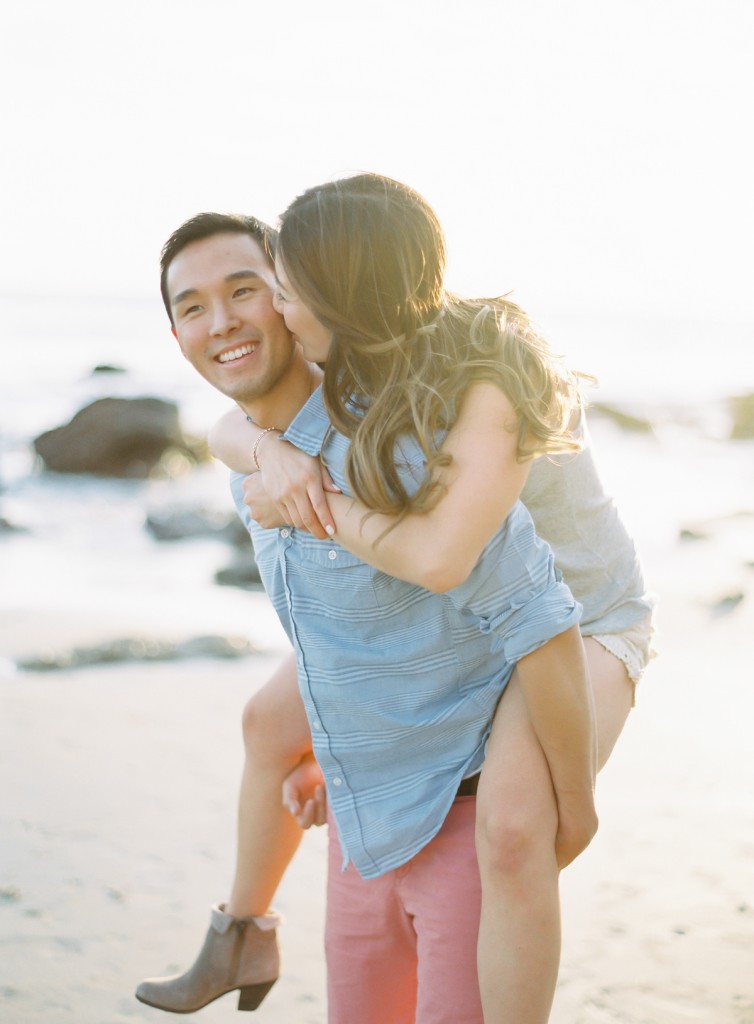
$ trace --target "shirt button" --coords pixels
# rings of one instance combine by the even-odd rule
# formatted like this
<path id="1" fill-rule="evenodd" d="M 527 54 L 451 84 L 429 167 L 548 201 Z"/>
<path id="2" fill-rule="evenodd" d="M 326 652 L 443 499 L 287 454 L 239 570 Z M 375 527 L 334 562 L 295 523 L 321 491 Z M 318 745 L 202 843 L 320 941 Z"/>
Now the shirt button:
<path id="1" fill-rule="evenodd" d="M 333 560 L 337 558 L 337 552 L 334 550 L 330 550 L 328 553 L 328 559 Z"/>
<path id="2" fill-rule="evenodd" d="M 290 530 L 287 528 L 282 528 L 280 531 L 280 536 L 284 538 L 288 538 L 290 534 Z"/>
<path id="3" fill-rule="evenodd" d="M 312 728 L 315 730 L 320 730 L 321 728 L 319 721 L 314 721 L 312 724 Z"/>
<path id="4" fill-rule="evenodd" d="M 335 776 L 332 781 L 334 786 L 340 786 L 342 783 L 342 778 Z"/>

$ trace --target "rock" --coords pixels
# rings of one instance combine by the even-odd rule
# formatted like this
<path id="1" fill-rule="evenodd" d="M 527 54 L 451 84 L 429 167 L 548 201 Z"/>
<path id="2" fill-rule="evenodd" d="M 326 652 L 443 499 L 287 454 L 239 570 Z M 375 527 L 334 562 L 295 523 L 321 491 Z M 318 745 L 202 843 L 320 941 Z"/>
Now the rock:
<path id="1" fill-rule="evenodd" d="M 172 506 L 165 509 L 152 511 L 148 514 L 145 525 L 147 530 L 159 541 L 172 541 L 203 537 L 219 539 L 236 546 L 250 545 L 249 534 L 236 514 L 232 512 L 220 512 L 192 507 L 186 508 Z"/>
<path id="2" fill-rule="evenodd" d="M 730 613 L 743 601 L 745 596 L 743 592 L 735 592 L 723 597 L 713 604 L 711 608 L 713 614 L 717 617 Z"/>
<path id="3" fill-rule="evenodd" d="M 125 368 L 123 367 L 110 364 L 98 364 L 93 368 L 91 372 L 93 376 L 99 374 L 121 374 L 127 372 Z"/>
<path id="4" fill-rule="evenodd" d="M 101 476 L 142 478 L 147 476 L 166 452 L 175 448 L 197 462 L 203 455 L 202 447 L 189 441 L 180 429 L 177 405 L 159 398 L 145 397 L 132 399 L 114 398 L 100 399 L 81 409 L 68 424 L 46 432 L 34 440 L 34 447 L 48 470 L 64 473 L 88 473 Z"/>
<path id="5" fill-rule="evenodd" d="M 679 532 L 679 539 L 684 542 L 689 541 L 696 541 L 709 539 L 709 534 L 697 529 L 687 528 L 682 528 Z"/>
<path id="6" fill-rule="evenodd" d="M 250 589 L 258 588 L 261 584 L 261 580 L 250 542 L 246 547 L 238 547 L 234 559 L 229 565 L 215 573 L 214 579 L 217 584 L 222 585 L 236 586 L 241 588 Z"/>
<path id="7" fill-rule="evenodd" d="M 623 429 L 643 433 L 653 433 L 653 427 L 650 421 L 645 418 L 635 416 L 607 403 L 591 402 L 588 408 L 589 413 L 603 416 L 611 420 Z"/>
<path id="8" fill-rule="evenodd" d="M 234 658 L 246 656 L 253 653 L 253 647 L 247 638 L 230 636 L 210 636 L 193 637 L 183 641 L 172 641 L 141 637 L 124 638 L 66 651 L 45 653 L 20 660 L 17 666 L 21 670 L 38 672 L 60 670 L 131 661 L 167 661 L 190 658 Z"/>
<path id="9" fill-rule="evenodd" d="M 729 398 L 728 403 L 732 418 L 731 439 L 747 439 L 754 438 L 754 394 Z"/>
<path id="10" fill-rule="evenodd" d="M 26 528 L 12 522 L 1 516 L 0 517 L 0 534 L 7 533 L 21 533 L 28 532 Z"/>
<path id="11" fill-rule="evenodd" d="M 249 640 L 244 637 L 222 636 L 201 636 L 188 639 L 179 646 L 179 656 L 185 658 L 197 657 L 230 658 L 244 657 L 252 653 L 254 649 Z"/>

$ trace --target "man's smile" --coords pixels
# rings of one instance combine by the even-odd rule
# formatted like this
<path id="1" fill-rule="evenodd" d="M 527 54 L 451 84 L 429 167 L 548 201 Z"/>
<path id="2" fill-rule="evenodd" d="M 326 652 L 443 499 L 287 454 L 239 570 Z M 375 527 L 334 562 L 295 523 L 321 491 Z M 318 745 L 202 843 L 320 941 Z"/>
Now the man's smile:
<path id="1" fill-rule="evenodd" d="M 223 363 L 231 362 L 239 359 L 254 352 L 256 348 L 256 344 L 247 343 L 237 348 L 220 353 L 216 358 L 218 362 Z"/>

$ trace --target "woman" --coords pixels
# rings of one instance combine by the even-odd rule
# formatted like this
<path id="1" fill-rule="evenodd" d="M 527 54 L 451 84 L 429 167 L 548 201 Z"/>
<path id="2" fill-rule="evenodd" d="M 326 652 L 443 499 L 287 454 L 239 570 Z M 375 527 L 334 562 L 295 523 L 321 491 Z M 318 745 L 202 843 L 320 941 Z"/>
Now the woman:
<path id="1" fill-rule="evenodd" d="M 500 366 L 482 338 L 486 303 L 469 304 L 446 295 L 442 288 L 444 252 L 439 224 L 419 196 L 402 186 L 370 174 L 309 190 L 282 216 L 276 259 L 279 309 L 311 360 L 325 360 L 324 394 L 331 423 L 351 440 L 348 477 L 363 506 L 355 509 L 345 496 L 330 496 L 338 542 L 384 571 L 432 589 L 447 589 L 465 577 L 523 482 L 522 459 L 543 451 L 548 425 L 537 418 L 543 391 L 540 362 L 528 360 L 514 344 L 503 349 Z M 559 940 L 557 874 L 589 841 L 593 815 L 580 783 L 583 734 L 560 727 L 569 720 L 567 707 L 552 708 L 552 691 L 526 682 L 521 662 L 518 676 L 507 689 L 496 717 L 478 792 L 478 851 L 483 887 L 479 969 L 485 1020 L 546 1021 L 557 975 Z M 629 677 L 640 669 L 617 636 L 623 622 L 645 633 L 648 609 L 632 552 L 626 554 L 623 579 L 606 581 L 593 564 L 584 582 L 605 610 L 590 646 L 596 687 L 601 762 L 606 758 L 631 704 Z M 394 453 L 406 434 L 420 437 L 429 470 L 417 493 L 408 493 L 396 471 Z M 434 442 L 466 393 L 473 446 L 468 450 L 438 449 Z M 585 546 L 563 570 L 570 586 L 586 564 L 593 515 L 572 524 Z M 540 345 L 514 306 L 504 311 L 533 347 Z M 535 462 L 530 495 L 553 470 L 542 457 Z M 597 489 L 584 465 L 578 481 L 564 474 L 560 484 Z M 495 454 L 503 481 L 489 480 Z M 501 464 L 498 451 L 508 442 L 508 458 Z M 618 593 L 622 597 L 620 614 L 611 607 Z M 563 510 L 550 503 L 550 521 Z M 390 248 L 401 255 L 390 261 Z"/>

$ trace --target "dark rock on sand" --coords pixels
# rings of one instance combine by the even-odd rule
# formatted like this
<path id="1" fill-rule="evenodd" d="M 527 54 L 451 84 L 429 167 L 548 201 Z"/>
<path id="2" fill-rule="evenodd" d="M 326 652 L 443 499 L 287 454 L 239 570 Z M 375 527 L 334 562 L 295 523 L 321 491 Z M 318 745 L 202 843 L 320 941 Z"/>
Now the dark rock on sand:
<path id="1" fill-rule="evenodd" d="M 146 477 L 166 452 L 172 449 L 179 451 L 196 462 L 205 455 L 203 446 L 192 442 L 184 436 L 180 427 L 177 405 L 159 398 L 145 397 L 132 399 L 114 398 L 100 399 L 81 409 L 68 424 L 43 433 L 34 442 L 34 447 L 48 470 L 64 473 L 87 473 L 101 476 L 141 478 Z"/>
<path id="2" fill-rule="evenodd" d="M 169 661 L 191 658 L 234 658 L 246 656 L 254 652 L 249 640 L 243 637 L 223 636 L 199 636 L 182 641 L 173 641 L 144 637 L 123 638 L 94 645 L 62 651 L 46 653 L 20 660 L 18 664 L 18 669 L 37 672 L 60 670 L 133 661 Z"/>
<path id="3" fill-rule="evenodd" d="M 261 584 L 261 580 L 250 542 L 246 547 L 240 547 L 236 550 L 233 561 L 229 565 L 215 573 L 214 579 L 217 584 L 233 586 L 248 589 L 257 589 Z"/>
<path id="4" fill-rule="evenodd" d="M 221 540 L 236 546 L 250 546 L 250 541 L 248 533 L 236 514 L 231 512 L 217 512 L 196 507 L 186 507 L 173 506 L 160 510 L 149 511 L 146 521 L 146 529 L 159 541 L 173 541 L 197 538 L 212 538 Z"/>
<path id="5" fill-rule="evenodd" d="M 684 542 L 691 541 L 705 540 L 709 539 L 709 534 L 698 529 L 692 528 L 682 528 L 679 532 L 679 539 Z"/>
<path id="6" fill-rule="evenodd" d="M 607 403 L 591 402 L 587 410 L 591 416 L 602 416 L 611 420 L 623 429 L 635 432 L 652 433 L 654 428 L 648 419 L 636 416 Z"/>
<path id="7" fill-rule="evenodd" d="M 110 364 L 97 364 L 92 370 L 92 375 L 105 374 L 121 374 L 127 372 L 125 368 L 123 367 Z"/>
<path id="8" fill-rule="evenodd" d="M 754 394 L 744 395 L 727 399 L 732 418 L 731 439 L 749 439 L 754 438 Z"/>
<path id="9" fill-rule="evenodd" d="M 715 616 L 720 616 L 725 615 L 731 612 L 743 601 L 745 596 L 743 592 L 736 592 L 725 596 L 720 599 L 712 605 L 712 611 Z"/>
<path id="10" fill-rule="evenodd" d="M 0 535 L 7 533 L 21 533 L 28 532 L 26 528 L 12 522 L 1 516 L 0 517 Z"/>

